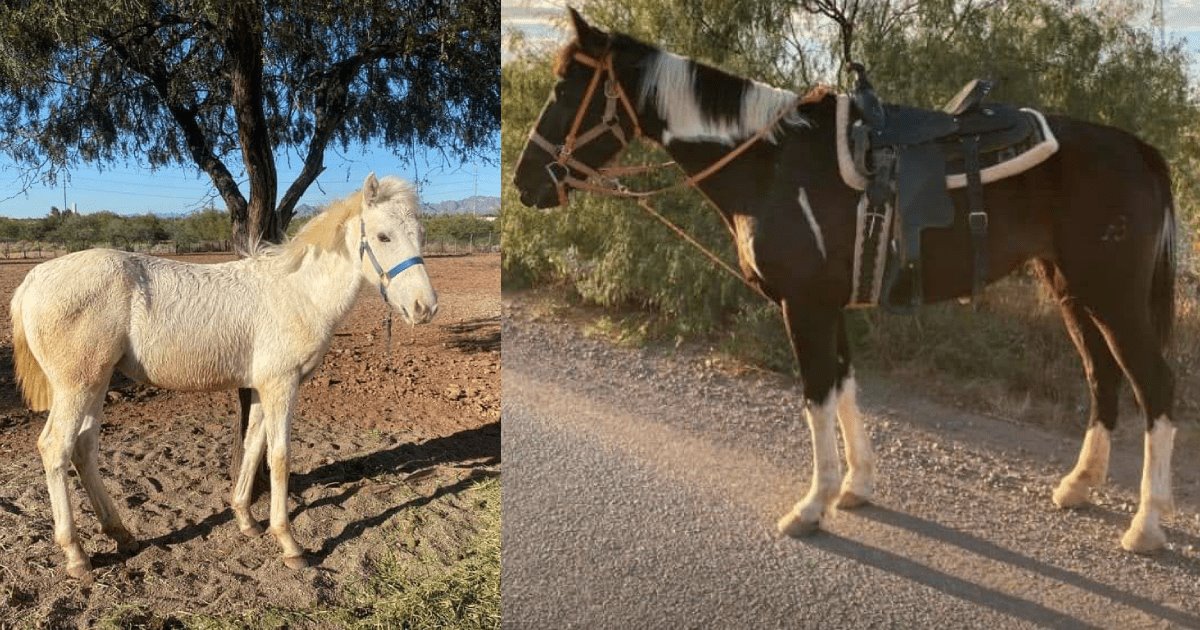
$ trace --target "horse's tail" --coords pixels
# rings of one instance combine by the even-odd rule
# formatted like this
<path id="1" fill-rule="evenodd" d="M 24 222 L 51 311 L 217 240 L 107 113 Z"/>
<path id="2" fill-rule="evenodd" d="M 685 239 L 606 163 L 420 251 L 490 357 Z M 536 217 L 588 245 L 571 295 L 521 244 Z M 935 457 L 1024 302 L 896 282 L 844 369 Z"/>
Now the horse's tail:
<path id="1" fill-rule="evenodd" d="M 1155 148 L 1142 143 L 1142 153 L 1153 171 L 1163 205 L 1163 223 L 1151 284 L 1150 299 L 1151 319 L 1161 347 L 1165 349 L 1170 342 L 1175 316 L 1176 237 L 1176 223 L 1169 166 Z"/>
<path id="2" fill-rule="evenodd" d="M 49 409 L 52 396 L 52 390 L 48 379 L 41 366 L 29 348 L 22 318 L 22 299 L 25 286 L 23 282 L 15 292 L 10 307 L 13 329 L 13 351 L 16 379 L 26 404 L 32 411 L 44 411 Z"/>

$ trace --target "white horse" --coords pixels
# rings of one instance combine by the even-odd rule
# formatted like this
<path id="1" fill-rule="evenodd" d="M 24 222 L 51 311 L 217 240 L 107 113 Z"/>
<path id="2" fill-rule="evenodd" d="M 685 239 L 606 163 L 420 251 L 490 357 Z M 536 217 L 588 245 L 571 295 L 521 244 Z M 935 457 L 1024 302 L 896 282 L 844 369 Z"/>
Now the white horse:
<path id="1" fill-rule="evenodd" d="M 89 582 L 91 563 L 79 544 L 67 495 L 66 466 L 73 463 L 105 533 L 116 541 L 122 553 L 136 551 L 138 543 L 122 522 L 97 472 L 98 443 L 104 398 L 114 368 L 134 379 L 168 389 L 198 391 L 253 388 L 252 403 L 240 473 L 231 500 L 240 531 L 253 537 L 263 532 L 249 511 L 253 477 L 266 447 L 271 474 L 270 529 L 282 547 L 284 564 L 295 569 L 308 564 L 293 536 L 287 514 L 288 455 L 291 420 L 299 383 L 317 367 L 330 344 L 336 326 L 350 310 L 363 282 L 377 283 L 384 298 L 411 324 L 428 322 L 437 311 L 436 297 L 419 254 L 422 237 L 416 194 L 409 183 L 391 177 L 378 180 L 372 172 L 359 193 L 336 203 L 312 220 L 286 245 L 264 248 L 252 257 L 222 264 L 198 265 L 110 250 L 84 250 L 32 268 L 14 294 L 11 306 L 16 374 L 27 404 L 35 411 L 51 411 L 37 443 L 45 468 L 57 543 L 67 555 L 67 574 Z"/>

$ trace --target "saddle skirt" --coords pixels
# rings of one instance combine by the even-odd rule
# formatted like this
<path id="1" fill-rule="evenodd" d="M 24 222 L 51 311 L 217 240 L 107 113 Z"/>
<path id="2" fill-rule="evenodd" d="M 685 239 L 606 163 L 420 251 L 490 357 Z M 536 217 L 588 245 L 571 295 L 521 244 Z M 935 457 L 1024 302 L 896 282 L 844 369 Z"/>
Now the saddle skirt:
<path id="1" fill-rule="evenodd" d="M 1019 119 L 1022 124 L 1006 126 L 1008 131 L 983 130 L 972 159 L 963 155 L 957 142 L 924 142 L 903 148 L 900 169 L 913 168 L 926 170 L 938 178 L 903 176 L 891 181 L 893 193 L 887 196 L 891 203 L 869 204 L 867 191 L 873 182 L 865 156 L 871 152 L 867 145 L 880 139 L 868 140 L 861 121 L 851 121 L 851 97 L 839 94 L 837 105 L 836 136 L 839 173 L 847 185 L 864 193 L 857 207 L 857 223 L 851 307 L 894 306 L 919 302 L 919 295 L 897 295 L 895 282 L 884 283 L 885 272 L 894 276 L 901 263 L 919 256 L 919 234 L 921 229 L 951 225 L 954 211 L 946 191 L 968 187 L 968 171 L 974 161 L 982 185 L 1020 174 L 1044 162 L 1058 150 L 1058 143 L 1041 112 L 1026 108 L 1003 111 L 1011 119 Z M 911 112 L 919 125 L 921 111 L 900 106 L 884 105 L 901 111 L 891 112 L 898 119 Z M 885 138 L 883 144 L 905 146 L 902 138 Z M 944 190 L 938 183 L 944 166 Z M 906 133 L 903 125 L 889 133 Z M 920 190 L 913 190 L 914 181 Z M 877 176 L 875 186 L 881 184 Z"/>

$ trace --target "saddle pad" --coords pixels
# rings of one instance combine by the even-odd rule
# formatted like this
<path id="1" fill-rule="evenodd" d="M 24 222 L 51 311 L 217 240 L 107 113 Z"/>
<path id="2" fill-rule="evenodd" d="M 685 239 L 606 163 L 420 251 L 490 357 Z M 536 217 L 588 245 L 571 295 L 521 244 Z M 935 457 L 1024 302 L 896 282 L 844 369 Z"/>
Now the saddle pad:
<path id="1" fill-rule="evenodd" d="M 981 169 L 980 174 L 982 183 L 986 184 L 1019 174 L 1043 162 L 1058 151 L 1059 145 L 1042 114 L 1035 110 L 1027 108 L 1020 109 L 1036 119 L 1042 140 L 1017 155 Z M 849 131 L 851 125 L 850 116 L 851 98 L 847 95 L 842 94 L 838 96 L 836 119 L 836 141 L 839 172 L 844 182 L 852 188 L 861 191 L 866 189 L 869 181 L 867 175 L 859 172 L 854 163 Z M 960 173 L 946 175 L 946 189 L 966 188 L 966 175 Z"/>

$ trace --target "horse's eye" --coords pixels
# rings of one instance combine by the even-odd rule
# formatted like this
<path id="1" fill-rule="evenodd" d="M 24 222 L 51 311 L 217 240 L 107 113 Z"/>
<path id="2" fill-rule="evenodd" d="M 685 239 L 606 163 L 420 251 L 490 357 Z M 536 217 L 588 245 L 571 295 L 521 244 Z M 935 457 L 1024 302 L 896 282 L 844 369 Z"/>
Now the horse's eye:
<path id="1" fill-rule="evenodd" d="M 386 234 L 381 233 L 377 235 L 377 238 L 380 242 L 387 243 L 391 240 Z"/>

